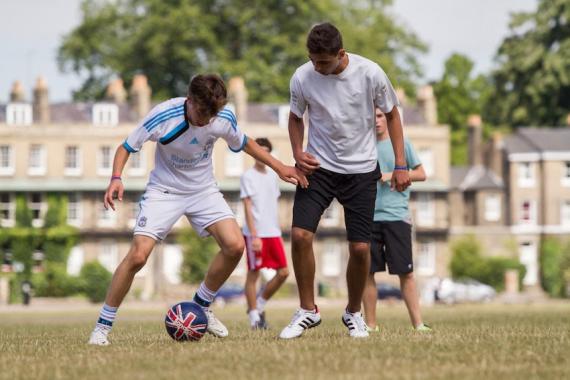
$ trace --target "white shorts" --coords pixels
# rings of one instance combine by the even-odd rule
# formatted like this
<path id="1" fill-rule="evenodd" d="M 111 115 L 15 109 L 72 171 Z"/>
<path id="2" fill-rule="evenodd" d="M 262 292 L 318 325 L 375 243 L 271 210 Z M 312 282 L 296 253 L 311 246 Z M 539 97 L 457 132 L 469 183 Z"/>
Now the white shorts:
<path id="1" fill-rule="evenodd" d="M 140 209 L 134 229 L 134 235 L 145 235 L 157 240 L 163 240 L 180 217 L 185 214 L 192 226 L 201 237 L 209 236 L 206 228 L 222 219 L 236 218 L 220 192 L 216 187 L 192 195 L 167 193 L 155 188 L 147 188 L 140 201 Z"/>

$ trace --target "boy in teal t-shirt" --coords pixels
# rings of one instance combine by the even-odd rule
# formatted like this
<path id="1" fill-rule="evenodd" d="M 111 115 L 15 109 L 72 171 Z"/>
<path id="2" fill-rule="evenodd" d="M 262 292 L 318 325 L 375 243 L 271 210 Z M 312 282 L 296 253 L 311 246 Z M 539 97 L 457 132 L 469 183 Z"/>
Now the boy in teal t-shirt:
<path id="1" fill-rule="evenodd" d="M 394 154 L 388 132 L 386 118 L 380 110 L 376 108 L 377 154 L 382 176 L 377 186 L 377 194 L 375 206 L 373 233 L 371 245 L 371 261 L 370 272 L 364 293 L 363 301 L 366 323 L 370 331 L 379 331 L 376 322 L 376 308 L 377 292 L 374 273 L 386 270 L 386 264 L 390 274 L 399 275 L 402 294 L 408 310 L 413 327 L 419 331 L 431 331 L 429 327 L 422 322 L 415 280 L 413 274 L 411 227 L 411 221 L 409 209 L 410 188 L 400 192 L 390 187 L 391 176 L 395 166 Z M 404 141 L 406 161 L 411 181 L 425 181 L 426 175 L 422 165 L 410 141 L 406 139 Z"/>

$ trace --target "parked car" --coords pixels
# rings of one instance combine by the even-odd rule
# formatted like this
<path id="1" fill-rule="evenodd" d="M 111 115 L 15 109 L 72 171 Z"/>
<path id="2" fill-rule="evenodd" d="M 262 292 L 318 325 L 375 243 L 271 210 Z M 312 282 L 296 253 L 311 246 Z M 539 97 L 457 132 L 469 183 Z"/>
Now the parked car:
<path id="1" fill-rule="evenodd" d="M 465 302 L 490 302 L 496 295 L 495 290 L 490 286 L 472 279 L 468 279 L 454 280 L 449 278 L 441 279 L 436 295 L 436 299 L 444 303 L 449 304 Z"/>
<path id="2" fill-rule="evenodd" d="M 402 298 L 401 290 L 398 288 L 392 285 L 385 283 L 378 283 L 377 286 L 377 296 L 379 300 L 383 300 L 391 298 L 393 298 L 401 300 Z"/>
<path id="3" fill-rule="evenodd" d="M 234 283 L 225 283 L 219 290 L 214 301 L 219 304 L 223 304 L 234 301 L 244 296 L 245 292 L 244 293 L 244 288 L 242 285 Z"/>

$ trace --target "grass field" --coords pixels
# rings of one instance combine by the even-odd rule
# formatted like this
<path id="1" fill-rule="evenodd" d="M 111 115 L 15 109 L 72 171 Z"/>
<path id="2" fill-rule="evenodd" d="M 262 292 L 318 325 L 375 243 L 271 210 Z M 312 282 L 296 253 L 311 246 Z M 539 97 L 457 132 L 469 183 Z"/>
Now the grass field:
<path id="1" fill-rule="evenodd" d="M 92 347 L 85 344 L 96 315 L 96 309 L 65 311 L 0 311 L 0 379 L 103 379 L 107 380 L 130 379 L 265 379 L 272 378 L 349 379 L 451 378 L 472 379 L 570 379 L 570 303 L 545 305 L 517 306 L 488 305 L 480 306 L 436 307 L 424 310 L 425 318 L 437 330 L 429 335 L 414 333 L 410 329 L 403 304 L 382 308 L 379 312 L 382 331 L 365 340 L 351 340 L 340 320 L 341 307 L 322 309 L 323 323 L 295 341 L 282 341 L 275 338 L 281 327 L 287 324 L 293 312 L 292 308 L 268 309 L 268 319 L 274 328 L 266 332 L 250 331 L 247 326 L 246 316 L 242 307 L 231 306 L 216 312 L 230 330 L 230 337 L 221 340 L 208 336 L 196 343 L 175 343 L 164 330 L 162 309 L 142 310 L 126 307 L 122 309 L 112 335 L 112 347 Z"/>

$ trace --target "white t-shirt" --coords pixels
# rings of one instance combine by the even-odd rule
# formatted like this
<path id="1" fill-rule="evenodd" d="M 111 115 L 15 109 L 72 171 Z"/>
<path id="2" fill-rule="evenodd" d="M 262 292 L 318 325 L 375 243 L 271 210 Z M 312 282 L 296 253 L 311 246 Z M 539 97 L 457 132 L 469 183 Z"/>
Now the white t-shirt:
<path id="1" fill-rule="evenodd" d="M 128 136 L 123 145 L 130 153 L 139 151 L 144 143 L 149 140 L 157 142 L 155 157 L 155 168 L 151 171 L 148 187 L 155 188 L 177 194 L 185 194 L 199 192 L 217 184 L 213 173 L 212 156 L 212 151 L 214 144 L 218 138 L 223 138 L 227 143 L 230 149 L 235 152 L 242 151 L 248 139 L 238 128 L 236 118 L 232 111 L 226 108 L 221 111 L 207 125 L 200 127 L 191 125 L 186 116 L 186 98 L 181 97 L 168 100 L 154 107 L 137 128 Z"/>
<path id="2" fill-rule="evenodd" d="M 264 174 L 253 167 L 244 173 L 240 180 L 240 196 L 242 199 L 247 197 L 251 198 L 252 204 L 252 213 L 258 237 L 277 237 L 281 236 L 281 232 L 278 217 L 278 199 L 280 196 L 279 183 L 279 179 L 276 173 L 269 168 L 266 168 Z M 242 233 L 246 236 L 250 236 L 250 232 L 246 222 L 244 224 Z"/>
<path id="3" fill-rule="evenodd" d="M 375 63 L 363 57 L 350 53 L 348 66 L 339 74 L 323 75 L 315 71 L 312 63 L 308 62 L 297 69 L 290 82 L 290 111 L 300 118 L 308 107 L 309 121 L 307 151 L 315 156 L 323 168 L 341 174 L 365 173 L 373 171 L 377 166 L 375 123 L 375 105 L 385 112 L 389 112 L 399 104 L 397 96 L 384 71 Z"/>

